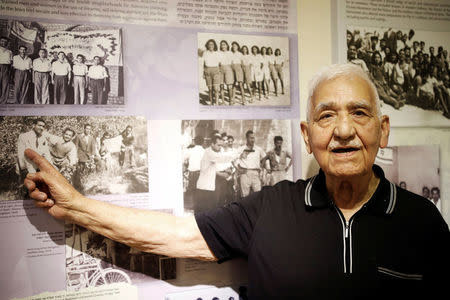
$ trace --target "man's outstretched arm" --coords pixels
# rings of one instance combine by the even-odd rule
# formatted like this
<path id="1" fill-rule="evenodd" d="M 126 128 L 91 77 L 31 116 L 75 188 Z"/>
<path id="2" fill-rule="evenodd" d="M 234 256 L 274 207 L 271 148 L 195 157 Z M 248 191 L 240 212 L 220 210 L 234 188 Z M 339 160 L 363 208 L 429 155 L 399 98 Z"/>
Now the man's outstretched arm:
<path id="1" fill-rule="evenodd" d="M 114 240 L 128 245 L 139 250 L 172 257 L 191 258 L 213 261 L 217 260 L 208 247 L 198 227 L 194 217 L 178 217 L 163 213 L 117 206 L 85 197 L 75 190 L 63 176 L 44 158 L 32 150 L 27 149 L 24 154 L 37 165 L 40 171 L 36 173 L 29 173 L 24 182 L 29 192 L 31 198 L 35 199 L 35 205 L 46 209 L 53 217 L 74 223 Z"/>

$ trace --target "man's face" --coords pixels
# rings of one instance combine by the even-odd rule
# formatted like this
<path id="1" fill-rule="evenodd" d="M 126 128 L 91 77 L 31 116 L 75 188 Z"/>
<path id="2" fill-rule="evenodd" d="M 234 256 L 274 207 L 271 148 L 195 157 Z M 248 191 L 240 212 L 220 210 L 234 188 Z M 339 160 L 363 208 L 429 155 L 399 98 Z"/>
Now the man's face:
<path id="1" fill-rule="evenodd" d="M 355 59 L 357 55 L 357 53 L 356 46 L 352 45 L 350 45 L 348 49 L 348 58 L 351 59 Z"/>
<path id="2" fill-rule="evenodd" d="M 19 47 L 19 53 L 22 57 L 23 56 L 26 54 L 26 49 L 23 47 Z"/>
<path id="3" fill-rule="evenodd" d="M 378 66 L 380 64 L 382 60 L 380 55 L 377 53 L 376 53 L 374 57 L 375 62 Z"/>
<path id="4" fill-rule="evenodd" d="M 83 63 L 83 57 L 81 56 L 77 56 L 77 59 L 76 59 L 78 63 L 81 63 L 79 64 Z"/>
<path id="5" fill-rule="evenodd" d="M 434 49 L 435 51 L 434 47 L 431 47 L 430 46 L 429 51 L 432 56 L 434 53 Z"/>
<path id="6" fill-rule="evenodd" d="M 41 136 L 42 134 L 45 129 L 45 123 L 41 121 L 38 121 L 34 126 L 34 128 L 33 129 L 37 136 Z"/>
<path id="7" fill-rule="evenodd" d="M 282 140 L 279 140 L 275 141 L 275 150 L 279 151 L 280 150 L 281 150 L 283 142 Z"/>
<path id="8" fill-rule="evenodd" d="M 251 134 L 249 134 L 246 139 L 247 139 L 247 145 L 251 147 L 253 147 L 255 143 L 255 137 L 253 133 Z"/>
<path id="9" fill-rule="evenodd" d="M 39 57 L 43 59 L 44 58 L 46 57 L 46 51 L 44 50 L 40 50 L 39 53 Z"/>
<path id="10" fill-rule="evenodd" d="M 375 101 L 367 83 L 363 79 L 353 76 L 341 76 L 331 80 L 323 82 L 318 86 L 312 99 L 309 123 L 302 122 L 301 127 L 308 153 L 313 153 L 320 166 L 327 176 L 347 177 L 363 175 L 370 172 L 379 148 L 387 146 L 389 131 L 389 118 L 385 116 L 379 117 Z"/>
<path id="11" fill-rule="evenodd" d="M 0 38 L 0 46 L 2 47 L 6 47 L 7 45 L 7 40 L 3 38 Z"/>
<path id="12" fill-rule="evenodd" d="M 93 61 L 94 66 L 95 65 L 99 65 L 99 63 L 100 61 L 98 57 L 95 57 Z"/>
<path id="13" fill-rule="evenodd" d="M 74 132 L 70 130 L 66 130 L 63 134 L 63 138 L 65 142 L 71 141 L 74 135 Z"/>
<path id="14" fill-rule="evenodd" d="M 228 147 L 231 148 L 232 148 L 234 143 L 234 139 L 232 138 L 228 138 L 227 141 Z"/>
<path id="15" fill-rule="evenodd" d="M 439 200 L 440 196 L 440 192 L 438 190 L 434 189 L 432 189 L 431 196 L 431 197 L 435 202 Z"/>
<path id="16" fill-rule="evenodd" d="M 59 53 L 58 56 L 59 61 L 63 62 L 65 57 L 65 54 L 63 53 Z"/>
<path id="17" fill-rule="evenodd" d="M 429 198 L 430 194 L 430 192 L 428 188 L 424 188 L 422 191 L 422 196 L 426 198 Z"/>
<path id="18" fill-rule="evenodd" d="M 91 126 L 87 125 L 86 127 L 85 125 L 84 131 L 85 136 L 86 135 L 90 135 L 91 133 Z"/>
<path id="19" fill-rule="evenodd" d="M 223 144 L 222 139 L 217 139 L 215 144 L 214 141 L 211 145 L 211 149 L 216 152 L 220 152 L 221 148 Z"/>
<path id="20" fill-rule="evenodd" d="M 407 47 L 404 51 L 406 57 L 410 57 L 411 53 L 410 49 L 408 48 Z"/>

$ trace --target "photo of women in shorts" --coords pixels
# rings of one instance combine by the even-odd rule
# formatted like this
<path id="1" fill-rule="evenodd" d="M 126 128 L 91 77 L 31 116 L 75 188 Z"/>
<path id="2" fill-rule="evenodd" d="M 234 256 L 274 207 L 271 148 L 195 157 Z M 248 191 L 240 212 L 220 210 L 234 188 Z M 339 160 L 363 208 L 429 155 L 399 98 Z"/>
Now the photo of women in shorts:
<path id="1" fill-rule="evenodd" d="M 218 104 L 219 95 L 220 91 L 220 87 L 222 80 L 219 65 L 220 62 L 217 44 L 212 38 L 206 42 L 205 47 L 207 49 L 203 54 L 204 67 L 203 65 L 204 73 L 203 75 L 207 85 L 208 89 L 209 102 L 211 105 Z"/>
<path id="2" fill-rule="evenodd" d="M 263 36 L 237 35 L 214 33 L 198 33 L 199 98 L 199 103 L 204 106 L 215 106 L 219 105 L 234 106 L 286 106 L 291 105 L 289 89 L 289 39 L 285 37 Z"/>

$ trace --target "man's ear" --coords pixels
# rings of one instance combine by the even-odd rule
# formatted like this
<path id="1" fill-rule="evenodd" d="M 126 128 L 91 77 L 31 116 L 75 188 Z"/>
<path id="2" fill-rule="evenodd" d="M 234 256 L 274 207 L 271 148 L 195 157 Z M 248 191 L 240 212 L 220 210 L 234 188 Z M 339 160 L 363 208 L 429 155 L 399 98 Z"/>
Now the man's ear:
<path id="1" fill-rule="evenodd" d="M 303 120 L 300 124 L 301 131 L 306 147 L 307 152 L 310 154 L 312 153 L 311 148 L 309 140 L 308 125 L 308 123 L 304 121 Z"/>
<path id="2" fill-rule="evenodd" d="M 384 148 L 387 147 L 388 143 L 389 136 L 390 130 L 390 121 L 388 116 L 387 115 L 383 115 L 380 119 L 381 125 L 380 123 L 381 128 L 380 147 L 380 148 Z"/>

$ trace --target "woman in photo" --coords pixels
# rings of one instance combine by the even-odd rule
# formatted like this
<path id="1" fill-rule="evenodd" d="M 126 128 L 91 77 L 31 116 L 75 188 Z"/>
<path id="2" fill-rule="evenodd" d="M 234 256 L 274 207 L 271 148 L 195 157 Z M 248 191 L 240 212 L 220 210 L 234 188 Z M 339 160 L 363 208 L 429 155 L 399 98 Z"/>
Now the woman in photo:
<path id="1" fill-rule="evenodd" d="M 232 55 L 231 56 L 232 58 L 231 63 L 232 69 L 234 73 L 234 78 L 240 90 L 241 96 L 241 104 L 245 106 L 245 99 L 243 85 L 244 76 L 242 66 L 242 61 L 243 55 L 240 51 L 240 47 L 238 43 L 234 40 L 231 45 L 231 51 Z M 230 106 L 234 101 L 235 97 L 235 90 L 234 85 L 233 83 L 232 92 L 232 98 L 230 102 Z"/>
<path id="2" fill-rule="evenodd" d="M 284 62 L 284 58 L 281 54 L 281 51 L 278 47 L 275 51 L 275 69 L 277 74 L 277 78 L 279 79 L 281 86 L 281 94 L 284 95 L 284 76 L 283 72 Z"/>
<path id="3" fill-rule="evenodd" d="M 270 80 L 269 59 L 270 59 L 267 55 L 267 48 L 263 46 L 262 48 L 261 46 L 261 66 L 263 74 L 263 79 L 261 83 L 263 89 L 265 99 L 269 99 L 270 92 L 269 85 Z"/>
<path id="4" fill-rule="evenodd" d="M 399 109 L 403 105 L 402 102 L 398 101 L 397 96 L 394 91 L 390 88 L 385 78 L 385 72 L 382 61 L 381 54 L 377 51 L 375 51 L 372 56 L 371 60 L 371 64 L 369 65 L 369 69 L 371 77 L 377 89 L 380 99 L 385 103 L 390 105 L 396 109 Z"/>
<path id="5" fill-rule="evenodd" d="M 270 78 L 274 85 L 274 90 L 275 96 L 278 96 L 278 91 L 277 87 L 278 83 L 278 77 L 277 72 L 275 68 L 275 56 L 273 55 L 273 51 L 271 47 L 268 47 L 267 49 L 268 65 L 270 74 L 269 85 L 270 83 Z"/>
<path id="6" fill-rule="evenodd" d="M 234 84 L 234 74 L 231 66 L 232 60 L 232 54 L 229 50 L 230 48 L 228 42 L 223 39 L 220 43 L 220 63 L 221 71 L 223 78 L 223 83 L 221 89 L 222 100 L 224 98 L 224 94 L 225 86 L 227 87 L 228 95 L 228 100 L 230 105 L 233 104 Z"/>
<path id="7" fill-rule="evenodd" d="M 220 58 L 217 45 L 214 39 L 209 39 L 205 45 L 206 50 L 204 51 L 202 56 L 203 60 L 204 73 L 203 75 L 205 79 L 208 89 L 209 99 L 209 103 L 212 105 L 218 104 L 219 98 L 220 89 L 221 81 L 221 74 L 219 65 L 220 63 Z"/>
<path id="8" fill-rule="evenodd" d="M 250 98 L 249 102 L 251 103 L 253 102 L 253 98 L 252 81 L 252 58 L 250 54 L 249 56 L 249 51 L 247 46 L 245 45 L 241 47 L 242 57 L 242 66 L 244 78 L 244 87 L 246 86 L 249 92 Z M 244 89 L 243 91 L 243 98 L 244 96 Z"/>
<path id="9" fill-rule="evenodd" d="M 251 47 L 252 55 L 251 53 L 252 68 L 252 72 L 254 84 L 255 88 L 257 88 L 259 97 L 258 99 L 261 101 L 261 84 L 264 78 L 264 74 L 262 70 L 262 63 L 261 56 L 259 53 L 259 48 L 255 45 Z"/>

